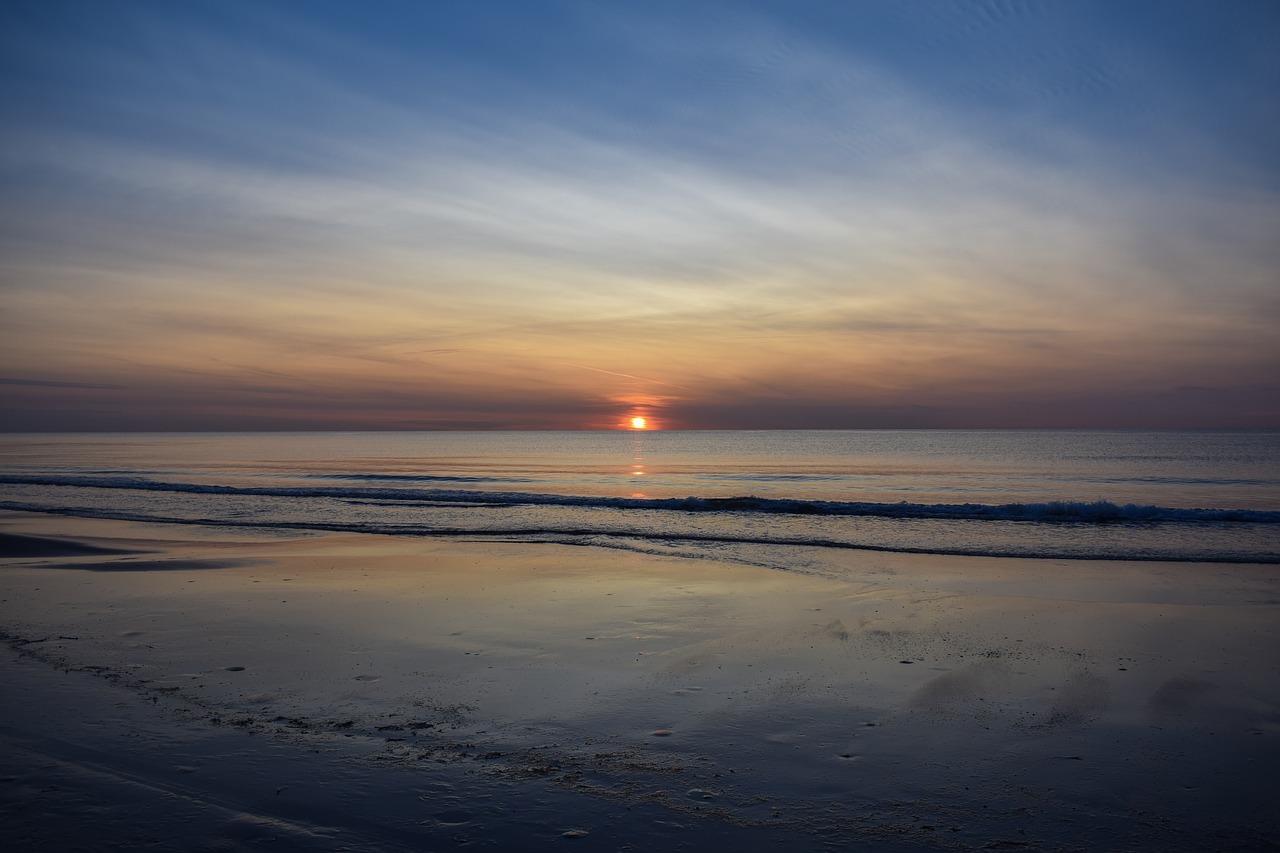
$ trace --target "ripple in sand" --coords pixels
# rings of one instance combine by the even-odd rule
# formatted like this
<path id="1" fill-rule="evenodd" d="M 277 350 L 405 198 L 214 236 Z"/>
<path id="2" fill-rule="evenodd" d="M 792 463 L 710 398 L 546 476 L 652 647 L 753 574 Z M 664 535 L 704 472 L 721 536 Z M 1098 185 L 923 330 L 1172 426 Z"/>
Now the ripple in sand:
<path id="1" fill-rule="evenodd" d="M 246 667 L 237 665 L 235 666 L 230 666 L 224 667 L 224 671 L 234 672 L 238 672 L 245 671 Z"/>
<path id="2" fill-rule="evenodd" d="M 377 675 L 361 675 L 353 678 L 353 680 L 361 682 L 375 682 L 380 681 L 382 677 Z"/>
<path id="3" fill-rule="evenodd" d="M 673 735 L 675 731 L 668 729 L 658 729 L 651 732 L 651 736 L 660 737 L 665 737 Z"/>

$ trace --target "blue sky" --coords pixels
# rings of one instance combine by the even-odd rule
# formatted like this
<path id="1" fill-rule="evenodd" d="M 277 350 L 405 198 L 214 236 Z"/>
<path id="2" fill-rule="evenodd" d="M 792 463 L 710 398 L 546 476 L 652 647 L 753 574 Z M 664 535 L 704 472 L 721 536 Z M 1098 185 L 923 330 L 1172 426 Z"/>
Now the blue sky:
<path id="1" fill-rule="evenodd" d="M 45 2 L 7 4 L 0 53 L 2 93 L 0 387 L 4 429 L 448 428 L 615 428 L 640 413 L 658 427 L 1280 426 L 1276 324 L 1280 294 L 1280 6 L 1272 2 L 367 2 Z"/>

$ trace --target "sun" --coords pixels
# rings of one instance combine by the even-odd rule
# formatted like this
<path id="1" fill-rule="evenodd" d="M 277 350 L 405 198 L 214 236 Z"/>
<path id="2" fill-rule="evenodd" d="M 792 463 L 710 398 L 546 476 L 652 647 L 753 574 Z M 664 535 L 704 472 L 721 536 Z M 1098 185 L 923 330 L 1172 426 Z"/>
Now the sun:
<path id="1" fill-rule="evenodd" d="M 644 430 L 647 426 L 647 419 L 643 417 L 638 416 L 630 418 L 630 422 L 631 428 L 637 430 Z"/>

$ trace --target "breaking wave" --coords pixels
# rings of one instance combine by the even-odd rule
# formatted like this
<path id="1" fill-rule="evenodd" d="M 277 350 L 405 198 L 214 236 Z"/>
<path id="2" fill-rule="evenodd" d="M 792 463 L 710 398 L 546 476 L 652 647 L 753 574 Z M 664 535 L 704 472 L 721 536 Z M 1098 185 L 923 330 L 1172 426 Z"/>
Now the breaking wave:
<path id="1" fill-rule="evenodd" d="M 540 493 L 340 486 L 336 487 L 309 487 L 244 486 L 160 481 L 133 477 L 29 475 L 1 475 L 0 484 L 127 490 L 135 491 L 292 498 L 324 498 L 361 503 L 507 507 L 522 506 L 548 506 L 636 510 L 657 510 L 694 513 L 738 513 L 862 517 L 893 519 L 932 519 L 1050 523 L 1217 523 L 1280 524 L 1280 511 L 1245 509 L 1186 508 L 1104 502 L 1056 501 L 1002 504 L 884 503 L 762 498 L 757 496 L 660 498 L 567 495 Z"/>

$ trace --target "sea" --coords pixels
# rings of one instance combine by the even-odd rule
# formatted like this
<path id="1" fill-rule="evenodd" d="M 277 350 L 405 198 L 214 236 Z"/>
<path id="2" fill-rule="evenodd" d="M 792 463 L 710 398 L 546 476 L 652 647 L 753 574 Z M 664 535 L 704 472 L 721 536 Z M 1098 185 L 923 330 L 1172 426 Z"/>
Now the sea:
<path id="1" fill-rule="evenodd" d="M 1280 430 L 1150 431 L 1045 430 L 637 431 L 301 432 L 78 434 L 15 434 L 0 436 L 0 510 L 237 530 L 244 534 L 316 531 L 557 543 L 736 561 L 822 575 L 846 572 L 848 551 L 914 553 L 1055 559 L 1254 563 L 1280 563 Z"/>

